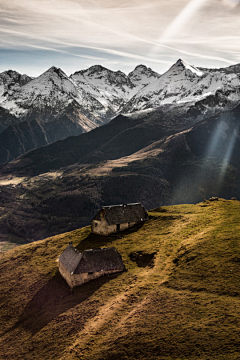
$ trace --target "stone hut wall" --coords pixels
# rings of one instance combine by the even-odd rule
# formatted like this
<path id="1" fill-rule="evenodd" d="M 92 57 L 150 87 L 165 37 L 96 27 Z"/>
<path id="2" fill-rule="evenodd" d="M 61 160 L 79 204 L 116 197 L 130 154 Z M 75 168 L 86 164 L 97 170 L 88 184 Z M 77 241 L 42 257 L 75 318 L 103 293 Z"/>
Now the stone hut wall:
<path id="1" fill-rule="evenodd" d="M 72 285 L 71 287 L 77 286 L 90 281 L 94 279 L 98 278 L 102 276 L 119 272 L 119 270 L 113 270 L 109 271 L 103 271 L 91 273 L 87 273 L 75 274 L 71 275 L 72 281 Z"/>
<path id="2" fill-rule="evenodd" d="M 105 275 L 116 273 L 120 272 L 118 271 L 120 270 L 103 271 L 90 273 L 70 274 L 70 273 L 63 264 L 59 260 L 59 269 L 60 273 L 66 281 L 71 288 L 76 287 L 74 286 L 82 285 L 82 284 L 87 282 Z"/>
<path id="3" fill-rule="evenodd" d="M 127 229 L 128 228 L 132 227 L 138 223 L 136 222 L 130 222 L 121 224 L 120 223 L 120 227 L 119 231 L 122 231 Z"/>
<path id="4" fill-rule="evenodd" d="M 100 220 L 92 220 L 91 227 L 92 234 L 93 233 L 101 235 L 107 235 L 111 233 L 115 232 L 116 226 L 117 225 L 108 225 L 107 221 L 104 219 Z"/>
<path id="5" fill-rule="evenodd" d="M 73 287 L 72 284 L 72 280 L 70 272 L 66 268 L 62 263 L 63 262 L 59 261 L 59 271 L 62 276 L 66 281 L 71 288 Z"/>
<path id="6" fill-rule="evenodd" d="M 130 227 L 134 226 L 137 222 L 127 222 L 122 224 L 118 224 L 108 225 L 107 221 L 104 219 L 100 220 L 92 220 L 91 227 L 91 229 L 92 233 L 93 233 L 101 235 L 107 235 L 121 231 L 123 231 Z"/>

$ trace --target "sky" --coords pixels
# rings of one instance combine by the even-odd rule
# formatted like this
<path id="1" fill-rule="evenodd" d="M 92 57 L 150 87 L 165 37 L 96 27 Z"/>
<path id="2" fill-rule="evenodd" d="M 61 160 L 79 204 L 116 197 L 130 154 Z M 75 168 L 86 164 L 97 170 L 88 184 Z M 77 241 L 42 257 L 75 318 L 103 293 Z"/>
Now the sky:
<path id="1" fill-rule="evenodd" d="M 33 76 L 38 76 L 53 65 L 59 67 L 69 75 L 78 70 L 85 69 L 93 65 L 99 64 L 113 70 L 120 70 L 129 74 L 137 65 L 143 64 L 160 73 L 166 72 L 180 57 L 194 66 L 205 67 L 226 67 L 240 62 L 240 0 L 109 0 L 0 0 L 0 72 L 11 69 Z"/>

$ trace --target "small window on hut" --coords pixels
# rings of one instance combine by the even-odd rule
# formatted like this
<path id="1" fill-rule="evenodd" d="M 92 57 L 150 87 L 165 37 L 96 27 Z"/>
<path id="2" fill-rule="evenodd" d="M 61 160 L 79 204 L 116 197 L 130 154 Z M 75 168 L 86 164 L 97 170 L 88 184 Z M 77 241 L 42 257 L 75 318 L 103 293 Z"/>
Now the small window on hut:
<path id="1" fill-rule="evenodd" d="M 97 227 L 98 223 L 96 221 L 95 223 L 95 227 Z"/>
<path id="2" fill-rule="evenodd" d="M 94 273 L 92 272 L 88 272 L 88 275 L 92 275 Z"/>

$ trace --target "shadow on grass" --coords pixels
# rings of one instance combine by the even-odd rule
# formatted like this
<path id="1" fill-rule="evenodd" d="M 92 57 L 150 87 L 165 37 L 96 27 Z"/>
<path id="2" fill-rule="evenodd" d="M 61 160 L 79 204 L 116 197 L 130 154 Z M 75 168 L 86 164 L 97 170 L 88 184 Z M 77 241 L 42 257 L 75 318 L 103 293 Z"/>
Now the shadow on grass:
<path id="1" fill-rule="evenodd" d="M 83 252 L 83 251 L 88 249 L 104 247 L 104 246 L 108 245 L 118 239 L 122 238 L 122 237 L 133 233 L 139 231 L 137 230 L 141 229 L 144 224 L 144 222 L 141 223 L 136 225 L 130 228 L 120 232 L 112 234 L 107 236 L 90 233 L 86 238 L 79 243 L 76 247 L 79 252 Z"/>
<path id="2" fill-rule="evenodd" d="M 47 325 L 47 324 L 53 320 L 60 321 L 59 316 L 74 307 L 82 303 L 88 304 L 84 308 L 84 313 L 78 326 L 82 327 L 85 321 L 97 314 L 97 306 L 89 298 L 102 286 L 114 278 L 118 277 L 121 273 L 111 275 L 98 278 L 80 286 L 74 288 L 72 292 L 71 292 L 69 287 L 58 271 L 57 271 L 56 275 L 47 282 L 44 286 L 39 289 L 24 309 L 18 321 L 8 332 L 18 328 L 22 328 L 27 331 L 30 331 L 34 335 Z M 121 232 L 107 236 L 102 236 L 90 233 L 85 239 L 80 242 L 76 248 L 81 252 L 86 249 L 98 248 L 106 246 L 125 235 L 127 235 L 139 230 L 143 226 L 143 222 L 133 227 Z M 39 286 L 36 282 L 35 286 Z"/>
<path id="3" fill-rule="evenodd" d="M 85 321 L 97 314 L 96 303 L 98 301 L 87 301 L 101 286 L 120 275 L 120 273 L 102 277 L 99 278 L 77 287 L 71 292 L 69 287 L 58 271 L 55 276 L 44 285 L 34 296 L 24 309 L 24 310 L 18 321 L 13 328 L 7 331 L 8 332 L 17 328 L 23 328 L 27 331 L 30 331 L 34 335 L 54 319 L 60 322 L 59 316 L 74 307 L 84 302 L 88 302 L 83 317 L 81 317 L 81 322 L 77 325 L 82 327 Z"/>

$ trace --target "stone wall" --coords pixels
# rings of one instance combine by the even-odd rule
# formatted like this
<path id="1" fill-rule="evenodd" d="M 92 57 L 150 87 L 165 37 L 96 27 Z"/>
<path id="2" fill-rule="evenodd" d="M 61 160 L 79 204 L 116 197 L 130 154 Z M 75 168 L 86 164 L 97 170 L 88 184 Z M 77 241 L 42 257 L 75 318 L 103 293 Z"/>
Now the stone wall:
<path id="1" fill-rule="evenodd" d="M 118 231 L 121 231 L 126 230 L 126 229 L 131 227 L 135 225 L 136 225 L 137 222 L 130 222 L 132 223 L 128 223 L 120 224 L 120 230 Z"/>
<path id="2" fill-rule="evenodd" d="M 71 275 L 72 279 L 72 287 L 76 286 L 81 285 L 84 283 L 88 282 L 92 280 L 100 277 L 106 275 L 121 272 L 118 270 L 115 270 L 111 271 L 105 271 L 95 272 L 91 274 L 88 273 L 76 274 Z"/>
<path id="3" fill-rule="evenodd" d="M 121 272 L 122 270 L 103 271 L 91 273 L 71 274 L 70 273 L 60 261 L 59 262 L 59 271 L 70 287 L 72 288 L 76 286 L 81 285 L 84 283 L 88 282 L 99 277 L 110 274 Z"/>
<path id="4" fill-rule="evenodd" d="M 104 219 L 100 220 L 92 220 L 91 227 L 92 234 L 93 233 L 101 235 L 107 235 L 121 231 L 125 230 L 130 227 L 134 226 L 137 223 L 135 222 L 119 224 L 119 228 L 117 225 L 117 224 L 112 225 L 108 225 L 107 221 Z"/>
<path id="5" fill-rule="evenodd" d="M 62 276 L 66 281 L 71 288 L 73 287 L 72 284 L 72 280 L 70 272 L 66 269 L 66 268 L 61 262 L 60 260 L 59 263 L 59 271 Z"/>

